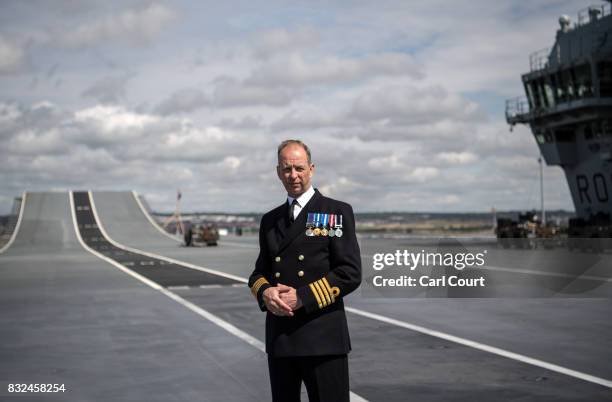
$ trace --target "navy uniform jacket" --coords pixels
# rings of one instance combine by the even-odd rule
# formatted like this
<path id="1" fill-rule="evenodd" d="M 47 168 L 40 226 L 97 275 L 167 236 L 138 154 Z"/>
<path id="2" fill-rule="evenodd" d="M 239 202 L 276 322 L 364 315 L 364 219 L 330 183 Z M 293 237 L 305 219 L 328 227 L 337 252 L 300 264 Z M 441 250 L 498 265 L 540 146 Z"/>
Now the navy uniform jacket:
<path id="1" fill-rule="evenodd" d="M 347 322 L 342 298 L 357 288 L 361 281 L 361 263 L 359 246 L 356 237 L 353 210 L 349 204 L 325 197 L 316 189 L 315 193 L 300 212 L 295 222 L 291 223 L 289 217 L 289 207 L 286 202 L 264 215 L 261 220 L 259 236 L 260 250 L 254 270 L 249 279 L 249 286 L 262 311 L 267 311 L 262 296 L 264 290 L 279 283 L 295 288 L 304 308 L 295 311 L 293 317 L 276 316 L 268 312 L 266 318 L 266 350 L 272 357 L 347 354 L 351 348 Z M 343 237 L 309 236 L 305 235 L 308 212 L 342 215 Z"/>

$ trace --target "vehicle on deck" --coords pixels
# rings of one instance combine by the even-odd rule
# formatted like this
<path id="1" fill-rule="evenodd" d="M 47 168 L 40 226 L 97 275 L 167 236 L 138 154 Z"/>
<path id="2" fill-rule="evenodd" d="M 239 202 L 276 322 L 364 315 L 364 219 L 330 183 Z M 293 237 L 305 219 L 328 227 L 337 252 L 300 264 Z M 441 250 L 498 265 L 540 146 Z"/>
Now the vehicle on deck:
<path id="1" fill-rule="evenodd" d="M 219 232 L 216 226 L 212 225 L 194 224 L 196 225 L 189 224 L 189 227 L 185 230 L 184 239 L 184 245 L 188 247 L 195 246 L 217 246 L 220 237 Z"/>
<path id="2" fill-rule="evenodd" d="M 568 234 L 559 226 L 549 222 L 545 224 L 542 223 L 535 211 L 519 214 L 518 222 L 509 218 L 498 218 L 495 232 L 500 244 L 503 248 L 509 248 L 513 247 L 520 248 L 552 248 L 564 245 Z"/>

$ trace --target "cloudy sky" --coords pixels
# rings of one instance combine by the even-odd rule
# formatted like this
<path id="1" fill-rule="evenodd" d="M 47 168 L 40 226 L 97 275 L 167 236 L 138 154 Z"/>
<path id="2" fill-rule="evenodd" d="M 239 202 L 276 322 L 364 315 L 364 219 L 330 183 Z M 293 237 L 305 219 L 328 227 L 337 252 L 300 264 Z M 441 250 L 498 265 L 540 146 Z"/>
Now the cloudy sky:
<path id="1" fill-rule="evenodd" d="M 357 211 L 480 211 L 530 208 L 539 206 L 538 149 L 528 129 L 521 126 L 510 132 L 504 118 L 504 99 L 524 94 L 519 75 L 528 70 L 528 54 L 553 44 L 560 14 L 574 15 L 590 3 L 578 0 L 500 1 L 481 0 L 347 1 L 175 1 L 171 2 L 13 1 L 0 2 L 0 181 L 0 213 L 9 212 L 14 197 L 25 190 L 135 190 L 144 194 L 155 210 L 172 210 L 178 187 L 182 190 L 184 210 L 219 211 L 264 211 L 282 202 L 284 194 L 275 173 L 277 143 L 286 138 L 300 138 L 311 146 L 316 169 L 314 183 L 324 194 L 351 202 Z M 561 169 L 547 166 L 545 189 L 548 208 L 573 208 Z"/>

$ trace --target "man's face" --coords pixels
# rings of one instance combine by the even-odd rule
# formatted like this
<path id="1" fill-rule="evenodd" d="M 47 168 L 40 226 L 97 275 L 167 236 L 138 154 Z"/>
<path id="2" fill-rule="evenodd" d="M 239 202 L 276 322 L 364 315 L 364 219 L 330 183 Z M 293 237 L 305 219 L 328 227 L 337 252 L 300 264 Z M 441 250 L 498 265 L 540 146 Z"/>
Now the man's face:
<path id="1" fill-rule="evenodd" d="M 281 151 L 279 158 L 279 163 L 277 167 L 277 173 L 279 178 L 282 182 L 287 192 L 291 197 L 296 198 L 309 189 L 312 176 L 314 172 L 314 165 L 308 163 L 308 158 L 305 150 L 300 145 L 294 144 L 290 144 Z"/>

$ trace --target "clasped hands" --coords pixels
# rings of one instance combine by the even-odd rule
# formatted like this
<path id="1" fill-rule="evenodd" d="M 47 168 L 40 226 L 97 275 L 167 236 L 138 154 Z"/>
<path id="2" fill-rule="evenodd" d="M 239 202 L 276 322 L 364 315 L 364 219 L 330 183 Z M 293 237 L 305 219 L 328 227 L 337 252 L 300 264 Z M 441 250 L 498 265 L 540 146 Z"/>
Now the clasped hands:
<path id="1" fill-rule="evenodd" d="M 273 314 L 279 316 L 287 316 L 291 317 L 294 315 L 294 311 L 302 307 L 302 303 L 298 296 L 295 288 L 283 284 L 279 284 L 276 286 L 267 288 L 262 294 L 264 302 L 268 310 Z"/>

